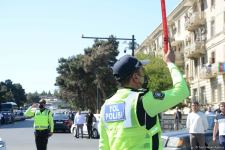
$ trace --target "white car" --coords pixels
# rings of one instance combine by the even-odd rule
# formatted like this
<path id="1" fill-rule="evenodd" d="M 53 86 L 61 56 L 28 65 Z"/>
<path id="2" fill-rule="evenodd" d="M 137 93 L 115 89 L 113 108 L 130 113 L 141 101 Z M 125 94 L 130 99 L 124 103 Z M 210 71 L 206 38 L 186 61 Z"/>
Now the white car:
<path id="1" fill-rule="evenodd" d="M 6 150 L 6 145 L 4 141 L 3 142 L 2 138 L 0 138 L 0 150 Z"/>
<path id="2" fill-rule="evenodd" d="M 100 118 L 100 114 L 94 114 L 94 115 L 96 119 L 93 123 L 92 132 L 92 137 L 95 138 L 99 138 L 99 129 L 98 129 Z"/>
<path id="3" fill-rule="evenodd" d="M 92 134 L 92 138 L 99 138 L 99 134 L 98 127 L 100 116 L 99 114 L 94 114 L 95 118 L 94 123 L 93 121 L 92 131 L 93 129 Z M 72 125 L 70 130 L 74 137 L 76 136 L 76 124 L 74 124 Z M 83 127 L 83 135 L 86 136 L 88 135 L 87 126 L 86 122 Z"/>

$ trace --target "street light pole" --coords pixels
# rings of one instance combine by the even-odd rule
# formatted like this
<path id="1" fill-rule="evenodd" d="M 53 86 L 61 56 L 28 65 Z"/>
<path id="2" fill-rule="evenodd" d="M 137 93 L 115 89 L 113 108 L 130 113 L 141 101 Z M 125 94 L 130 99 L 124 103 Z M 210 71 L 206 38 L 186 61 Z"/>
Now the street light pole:
<path id="1" fill-rule="evenodd" d="M 127 41 L 131 41 L 131 45 L 130 49 L 132 50 L 132 56 L 134 56 L 135 44 L 135 40 L 136 40 L 133 34 L 132 37 L 133 38 L 115 38 L 113 39 Z M 110 39 L 112 38 L 106 37 L 89 37 L 82 35 L 82 38 L 93 39 Z"/>

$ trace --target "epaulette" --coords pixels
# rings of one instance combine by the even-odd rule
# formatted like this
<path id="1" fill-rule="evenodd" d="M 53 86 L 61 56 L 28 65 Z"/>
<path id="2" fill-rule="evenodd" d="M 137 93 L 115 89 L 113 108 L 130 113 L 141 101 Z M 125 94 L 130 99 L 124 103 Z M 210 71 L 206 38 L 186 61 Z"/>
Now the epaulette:
<path id="1" fill-rule="evenodd" d="M 151 92 L 153 93 L 153 97 L 156 99 L 163 100 L 165 96 L 165 94 L 163 92 L 159 91 L 154 91 L 156 92 Z"/>

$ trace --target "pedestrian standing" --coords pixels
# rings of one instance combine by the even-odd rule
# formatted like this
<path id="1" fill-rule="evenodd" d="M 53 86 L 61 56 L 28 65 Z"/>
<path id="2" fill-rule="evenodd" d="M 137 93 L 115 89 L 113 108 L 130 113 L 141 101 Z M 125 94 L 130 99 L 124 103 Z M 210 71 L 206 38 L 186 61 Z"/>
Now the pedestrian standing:
<path id="1" fill-rule="evenodd" d="M 94 116 L 92 112 L 89 110 L 88 114 L 86 116 L 86 120 L 88 133 L 88 137 L 89 139 L 92 138 L 92 128 Z"/>
<path id="2" fill-rule="evenodd" d="M 178 107 L 176 107 L 176 111 L 174 113 L 174 130 L 179 130 L 179 127 L 181 123 L 182 116 L 181 112 Z"/>
<path id="3" fill-rule="evenodd" d="M 190 142 L 191 148 L 192 150 L 199 149 L 203 150 L 206 149 L 205 142 L 205 133 L 208 127 L 208 124 L 206 116 L 203 112 L 199 111 L 199 103 L 197 101 L 193 101 L 191 105 L 191 113 L 188 114 L 187 119 L 186 126 L 189 130 L 190 136 Z"/>
<path id="4" fill-rule="evenodd" d="M 225 102 L 221 102 L 220 105 L 220 114 L 219 112 L 215 118 L 215 122 L 213 132 L 213 142 L 216 143 L 216 138 L 218 130 L 219 132 L 219 142 L 222 147 L 223 145 L 223 150 L 225 150 Z"/>
<path id="5" fill-rule="evenodd" d="M 148 61 L 138 61 L 135 57 L 128 55 L 122 57 L 114 64 L 113 69 L 113 74 L 118 82 L 120 83 L 121 87 L 111 98 L 107 99 L 101 109 L 99 130 L 100 130 L 99 150 L 142 150 L 146 149 L 151 150 L 162 150 L 161 129 L 158 114 L 176 105 L 182 101 L 189 96 L 189 92 L 186 83 L 178 69 L 172 62 L 174 62 L 174 55 L 172 55 L 170 49 L 167 54 L 164 56 L 164 60 L 167 64 L 173 81 L 173 88 L 169 90 L 165 91 L 156 91 L 152 92 L 147 89 L 148 82 L 143 66 Z"/>
<path id="6" fill-rule="evenodd" d="M 35 137 L 35 141 L 37 150 L 47 150 L 47 148 L 48 138 L 53 135 L 54 127 L 53 115 L 52 113 L 49 109 L 45 108 L 46 102 L 43 98 L 39 102 L 39 109 L 37 103 L 34 104 L 26 110 L 25 115 L 25 116 L 30 117 L 34 117 L 34 127 L 35 131 L 34 133 Z"/>
<path id="7" fill-rule="evenodd" d="M 208 110 L 204 113 L 207 115 L 214 115 L 214 111 L 213 113 L 211 106 L 208 106 L 207 109 Z"/>
<path id="8" fill-rule="evenodd" d="M 79 134 L 81 130 L 81 136 L 83 139 L 83 128 L 85 121 L 85 116 L 82 114 L 81 113 L 80 109 L 76 114 L 74 119 L 74 123 L 75 123 L 77 127 L 76 130 L 76 138 L 79 138 Z"/>

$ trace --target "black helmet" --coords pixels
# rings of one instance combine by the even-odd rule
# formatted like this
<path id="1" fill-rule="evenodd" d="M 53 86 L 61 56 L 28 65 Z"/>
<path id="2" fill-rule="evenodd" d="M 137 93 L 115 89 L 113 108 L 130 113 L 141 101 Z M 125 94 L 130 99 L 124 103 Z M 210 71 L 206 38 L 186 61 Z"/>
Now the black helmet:
<path id="1" fill-rule="evenodd" d="M 128 77 L 130 75 L 137 69 L 141 67 L 141 66 L 149 63 L 149 61 L 147 60 L 140 61 L 134 57 L 130 55 L 126 55 L 122 57 L 114 64 L 114 66 L 112 68 L 114 77 L 115 77 L 117 81 L 121 81 Z"/>

